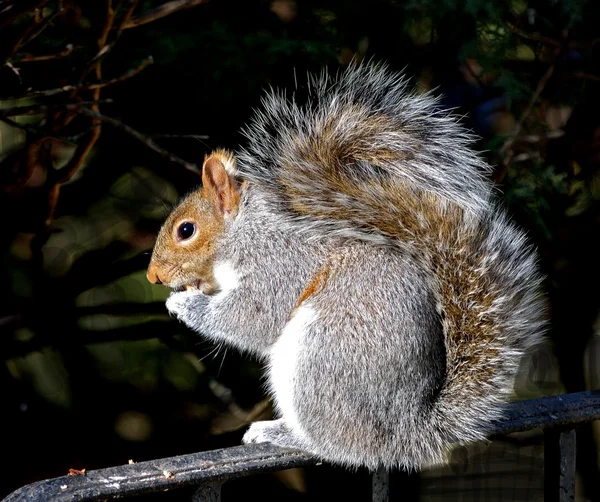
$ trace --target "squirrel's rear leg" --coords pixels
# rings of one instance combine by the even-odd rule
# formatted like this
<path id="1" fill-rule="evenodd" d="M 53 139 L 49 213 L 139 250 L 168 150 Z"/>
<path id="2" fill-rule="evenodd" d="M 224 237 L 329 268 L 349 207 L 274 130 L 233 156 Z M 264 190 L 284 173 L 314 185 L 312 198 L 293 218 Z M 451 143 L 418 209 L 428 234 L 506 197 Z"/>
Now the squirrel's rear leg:
<path id="1" fill-rule="evenodd" d="M 275 420 L 253 422 L 243 437 L 242 442 L 245 444 L 268 442 L 283 447 L 302 449 L 303 447 L 302 443 L 298 436 L 292 432 L 282 418 Z"/>
<path id="2" fill-rule="evenodd" d="M 302 433 L 296 417 L 296 407 L 293 402 L 296 376 L 296 368 L 299 356 L 298 352 L 305 330 L 314 320 L 314 309 L 299 307 L 284 329 L 280 337 L 271 349 L 270 358 L 270 385 L 277 409 L 281 417 L 276 420 L 254 422 L 241 440 L 246 444 L 268 442 L 279 446 L 307 450 L 308 448 L 307 440 Z"/>

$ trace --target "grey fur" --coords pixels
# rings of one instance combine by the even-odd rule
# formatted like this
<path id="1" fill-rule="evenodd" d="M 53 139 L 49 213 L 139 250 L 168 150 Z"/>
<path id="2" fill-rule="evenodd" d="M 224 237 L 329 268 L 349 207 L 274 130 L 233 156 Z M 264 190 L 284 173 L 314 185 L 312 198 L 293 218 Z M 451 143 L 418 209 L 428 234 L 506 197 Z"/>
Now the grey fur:
<path id="1" fill-rule="evenodd" d="M 353 66 L 335 80 L 325 76 L 312 82 L 312 101 L 304 109 L 272 92 L 245 132 L 250 142 L 237 158 L 238 176 L 249 181 L 242 195 L 240 210 L 218 243 L 217 262 L 228 262 L 237 273 L 238 287 L 225 294 L 208 297 L 192 292 L 173 293 L 167 301 L 167 309 L 197 332 L 259 356 L 267 365 L 269 384 L 280 419 L 252 424 L 243 441 L 269 441 L 279 445 L 306 449 L 326 460 L 340 465 L 413 469 L 444 461 L 444 455 L 456 443 L 485 439 L 488 423 L 501 415 L 522 355 L 540 340 L 545 327 L 545 304 L 538 291 L 541 281 L 535 254 L 523 233 L 508 221 L 505 213 L 493 200 L 488 166 L 468 147 L 471 139 L 451 115 L 437 110 L 434 97 L 409 93 L 406 80 L 378 65 Z M 301 156 L 302 147 L 321 133 L 319 126 L 325 118 L 334 118 L 336 142 L 360 142 L 361 124 L 374 114 L 384 114 L 396 128 L 376 131 L 377 141 L 403 154 L 399 162 L 383 162 L 377 166 L 364 162 L 341 164 L 340 171 L 349 183 L 395 179 L 418 193 L 434 194 L 441 215 L 455 205 L 463 210 L 460 235 L 433 234 L 405 241 L 382 231 L 362 214 L 370 210 L 369 199 L 357 200 L 336 192 L 319 175 L 319 167 Z M 482 368 L 457 368 L 444 305 L 453 299 L 444 298 L 441 280 L 432 264 L 436 257 L 453 260 L 452 266 L 475 277 L 467 291 L 458 291 L 464 312 L 487 323 L 474 343 L 491 356 L 478 361 Z M 331 271 L 325 285 L 293 310 L 306 287 L 325 265 Z M 277 343 L 302 309 L 310 321 L 289 333 L 291 350 L 282 353 Z M 389 213 L 379 216 L 401 227 L 395 208 L 404 202 L 386 197 Z M 336 206 L 332 218 L 316 217 L 324 203 Z M 277 377 L 289 362 L 290 385 L 277 381 Z M 281 177 L 298 189 L 292 197 L 285 191 Z M 298 214 L 293 203 L 301 200 L 309 214 Z M 489 305 L 473 300 L 488 295 L 494 300 Z M 469 379 L 470 373 L 489 376 Z M 360 145 L 368 151 L 372 144 Z"/>

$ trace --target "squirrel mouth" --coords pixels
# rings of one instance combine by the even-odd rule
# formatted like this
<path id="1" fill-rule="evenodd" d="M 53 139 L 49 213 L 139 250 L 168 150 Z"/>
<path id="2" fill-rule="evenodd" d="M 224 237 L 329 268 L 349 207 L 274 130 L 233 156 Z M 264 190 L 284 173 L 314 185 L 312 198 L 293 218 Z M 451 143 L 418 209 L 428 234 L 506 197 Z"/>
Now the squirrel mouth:
<path id="1" fill-rule="evenodd" d="M 192 290 L 200 291 L 200 282 L 199 280 L 191 283 L 186 284 L 182 284 L 178 286 L 172 288 L 174 293 L 175 292 L 180 292 Z"/>

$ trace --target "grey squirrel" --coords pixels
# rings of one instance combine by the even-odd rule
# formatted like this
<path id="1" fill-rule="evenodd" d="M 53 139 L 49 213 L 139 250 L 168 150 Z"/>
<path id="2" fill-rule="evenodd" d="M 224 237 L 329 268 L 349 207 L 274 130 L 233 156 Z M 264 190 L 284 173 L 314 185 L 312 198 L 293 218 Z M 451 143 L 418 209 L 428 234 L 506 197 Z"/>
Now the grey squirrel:
<path id="1" fill-rule="evenodd" d="M 201 187 L 183 198 L 161 226 L 146 275 L 150 281 L 174 289 L 165 303 L 168 311 L 198 333 L 256 356 L 265 363 L 269 387 L 279 419 L 253 423 L 243 437 L 243 443 L 265 442 L 305 450 L 326 461 L 349 467 L 419 469 L 444 462 L 448 451 L 457 444 L 486 439 L 490 423 L 501 416 L 523 354 L 541 340 L 547 323 L 536 251 L 495 200 L 490 168 L 472 148 L 472 137 L 432 94 L 410 91 L 407 78 L 382 64 L 352 64 L 339 74 L 308 77 L 308 102 L 301 106 L 278 91 L 270 91 L 243 132 L 248 142 L 237 154 L 216 149 L 203 163 Z"/>

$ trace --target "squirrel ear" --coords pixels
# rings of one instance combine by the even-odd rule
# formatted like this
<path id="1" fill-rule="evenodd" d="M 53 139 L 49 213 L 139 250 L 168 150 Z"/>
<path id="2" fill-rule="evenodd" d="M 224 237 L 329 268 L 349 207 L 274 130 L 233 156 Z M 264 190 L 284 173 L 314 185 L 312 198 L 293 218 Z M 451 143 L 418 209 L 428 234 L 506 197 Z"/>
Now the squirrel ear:
<path id="1" fill-rule="evenodd" d="M 240 197 L 240 186 L 236 179 L 228 173 L 224 163 L 232 159 L 222 159 L 220 153 L 214 153 L 207 158 L 203 164 L 202 173 L 203 194 L 207 199 L 211 200 L 220 213 L 227 219 L 235 217 L 238 209 Z"/>

